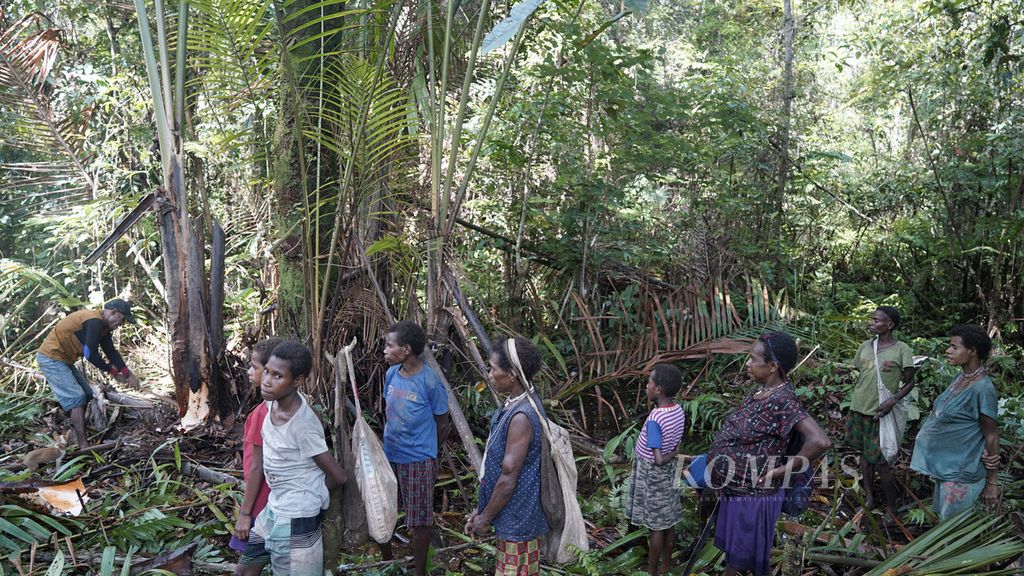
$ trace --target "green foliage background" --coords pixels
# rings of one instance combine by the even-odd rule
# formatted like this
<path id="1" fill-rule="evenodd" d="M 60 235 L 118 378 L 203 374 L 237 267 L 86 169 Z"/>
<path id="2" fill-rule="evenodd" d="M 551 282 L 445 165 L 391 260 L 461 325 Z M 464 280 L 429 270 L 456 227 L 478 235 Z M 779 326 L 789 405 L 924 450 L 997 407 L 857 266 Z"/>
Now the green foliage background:
<path id="1" fill-rule="evenodd" d="M 759 0 L 661 1 L 623 17 L 620 2 L 552 0 L 538 8 L 515 52 L 504 92 L 497 93 L 500 60 L 483 57 L 467 94 L 460 94 L 469 32 L 458 35 L 451 68 L 453 87 L 440 104 L 428 101 L 423 61 L 445 33 L 400 26 L 392 47 L 383 41 L 394 2 L 353 2 L 336 33 L 307 43 L 287 43 L 281 30 L 306 24 L 306 40 L 327 26 L 338 2 L 206 0 L 191 2 L 187 171 L 196 222 L 220 221 L 227 232 L 227 340 L 240 355 L 244 333 L 273 303 L 282 306 L 265 329 L 340 343 L 355 334 L 375 342 L 378 312 L 368 286 L 339 274 L 312 287 L 330 298 L 320 325 L 302 292 L 337 270 L 352 271 L 363 265 L 349 237 L 361 235 L 393 308 L 402 316 L 420 316 L 432 243 L 429 150 L 467 147 L 481 133 L 488 105 L 499 99 L 445 257 L 456 263 L 469 301 L 490 331 L 534 335 L 547 356 L 541 385 L 558 418 L 629 455 L 633 421 L 644 414 L 641 368 L 651 352 L 679 351 L 659 326 L 710 317 L 715 293 L 729 297 L 742 323 L 717 320 L 706 336 L 739 339 L 766 326 L 787 327 L 813 355 L 798 376 L 801 394 L 823 419 L 841 407 L 850 382 L 844 364 L 864 337 L 861 321 L 880 303 L 904 310 L 902 337 L 929 358 L 919 375 L 922 412 L 951 376 L 941 360 L 947 328 L 964 321 L 986 325 L 999 343 L 992 365 L 1004 402 L 1006 443 L 1017 448 L 1024 412 L 1021 387 L 1024 302 L 1024 3 L 1020 0 L 813 0 L 795 3 L 793 103 L 788 150 L 783 150 L 782 2 Z M 38 134 L 18 96 L 27 88 L 4 75 L 0 89 L 0 382 L 20 394 L 40 391 L 25 369 L 42 334 L 70 309 L 121 296 L 140 304 L 143 326 L 120 334 L 126 348 L 166 348 L 160 243 L 154 218 L 144 218 L 92 267 L 81 261 L 161 178 L 137 21 L 130 9 L 115 2 L 10 0 L 0 13 L 3 31 L 38 8 L 45 16 L 24 34 L 51 27 L 61 32 L 57 64 L 34 87 L 77 151 L 93 188 L 74 185 L 60 151 L 32 142 Z M 685 361 L 693 449 L 698 450 L 742 391 L 740 356 Z M 482 435 L 491 406 L 461 352 L 452 352 L 456 389 L 474 428 Z M 583 471 L 607 487 L 592 511 L 617 526 L 624 470 L 594 463 Z M 442 106 L 452 116 L 461 97 L 467 104 L 466 128 L 457 141 L 430 142 L 428 112 Z M 300 119 L 301 155 L 316 170 L 296 176 L 296 160 L 278 145 Z M 163 534 L 183 527 L 176 518 L 138 515 L 132 521 Z M 146 369 L 155 379 L 166 375 L 166 357 L 157 352 Z M 359 375 L 375 383 L 382 374 L 366 359 Z M 144 545 L 124 530 L 114 536 L 119 547 Z M 461 19 L 477 13 L 480 1 L 461 2 Z M 328 247 L 340 221 L 344 238 L 333 252 Z M 785 156 L 789 163 L 780 197 L 778 167 Z M 465 153 L 455 167 L 457 175 L 469 170 Z M 505 5 L 491 8 L 495 22 L 508 12 Z M 412 3 L 402 23 L 419 21 Z M 5 437 L 21 421 L 0 425 Z"/>

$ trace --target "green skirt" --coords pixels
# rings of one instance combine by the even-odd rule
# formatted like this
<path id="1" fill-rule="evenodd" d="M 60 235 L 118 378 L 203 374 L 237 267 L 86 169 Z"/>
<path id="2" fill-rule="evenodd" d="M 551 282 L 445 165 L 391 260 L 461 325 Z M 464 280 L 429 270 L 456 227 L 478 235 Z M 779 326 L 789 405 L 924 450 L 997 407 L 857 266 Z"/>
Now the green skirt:
<path id="1" fill-rule="evenodd" d="M 848 411 L 847 416 L 845 442 L 848 447 L 861 453 L 863 458 L 870 464 L 877 464 L 885 462 L 880 446 L 879 429 L 879 422 L 874 420 L 873 417 L 852 411 Z"/>
<path id="2" fill-rule="evenodd" d="M 676 478 L 677 460 L 675 459 L 665 465 L 659 466 L 638 456 L 635 458 L 626 501 L 626 515 L 633 524 L 646 527 L 652 530 L 662 530 L 671 528 L 682 519 L 682 509 L 679 489 Z"/>

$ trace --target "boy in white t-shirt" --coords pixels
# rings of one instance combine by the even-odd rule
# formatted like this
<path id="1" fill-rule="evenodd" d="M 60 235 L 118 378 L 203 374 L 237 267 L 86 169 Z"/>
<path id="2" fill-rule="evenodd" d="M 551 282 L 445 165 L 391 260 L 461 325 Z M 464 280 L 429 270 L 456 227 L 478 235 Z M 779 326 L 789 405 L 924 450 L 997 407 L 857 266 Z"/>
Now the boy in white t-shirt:
<path id="1" fill-rule="evenodd" d="M 271 491 L 267 505 L 255 521 L 246 547 L 235 574 L 258 575 L 269 562 L 275 575 L 308 576 L 322 576 L 323 570 L 322 513 L 329 505 L 329 490 L 346 483 L 346 474 L 328 450 L 321 421 L 298 390 L 307 378 L 311 368 L 312 358 L 308 348 L 294 341 L 284 341 L 275 347 L 266 364 L 260 392 L 270 408 L 262 426 L 264 475 Z"/>

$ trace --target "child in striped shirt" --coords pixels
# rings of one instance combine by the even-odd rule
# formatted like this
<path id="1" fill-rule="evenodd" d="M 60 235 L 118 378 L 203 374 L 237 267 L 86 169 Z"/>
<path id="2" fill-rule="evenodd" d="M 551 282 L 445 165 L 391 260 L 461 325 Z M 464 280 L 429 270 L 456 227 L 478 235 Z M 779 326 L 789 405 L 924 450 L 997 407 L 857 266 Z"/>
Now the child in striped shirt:
<path id="1" fill-rule="evenodd" d="M 636 444 L 635 455 L 626 504 L 626 513 L 633 524 L 651 529 L 648 556 L 648 574 L 669 573 L 672 548 L 675 537 L 674 526 L 683 518 L 679 490 L 674 485 L 676 474 L 676 454 L 685 429 L 685 411 L 674 399 L 682 384 L 682 375 L 678 369 L 668 364 L 659 364 L 651 371 L 646 388 L 647 397 L 656 404 L 646 421 Z"/>

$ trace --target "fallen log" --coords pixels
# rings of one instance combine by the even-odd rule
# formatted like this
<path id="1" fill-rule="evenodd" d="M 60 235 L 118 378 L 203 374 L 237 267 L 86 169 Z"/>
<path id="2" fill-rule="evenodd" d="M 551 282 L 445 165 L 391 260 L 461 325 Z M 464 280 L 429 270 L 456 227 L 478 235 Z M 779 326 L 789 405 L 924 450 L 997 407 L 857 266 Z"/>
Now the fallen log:
<path id="1" fill-rule="evenodd" d="M 64 481 L 58 481 L 36 478 L 24 480 L 7 482 L 0 482 L 0 494 L 9 493 L 21 493 L 34 492 L 41 488 L 61 485 L 67 483 Z"/>
<path id="2" fill-rule="evenodd" d="M 180 576 L 190 576 L 193 574 L 192 569 L 192 552 L 198 543 L 194 541 L 171 552 L 160 556 L 138 562 L 132 564 L 129 574 L 132 576 L 155 570 L 164 570 Z"/>
<path id="3" fill-rule="evenodd" d="M 182 473 L 193 475 L 205 481 L 215 484 L 233 483 L 240 489 L 244 489 L 244 484 L 241 479 L 228 474 L 216 471 L 199 464 L 193 463 L 187 460 L 182 460 L 181 467 Z"/>
<path id="4" fill-rule="evenodd" d="M 137 556 L 132 557 L 131 562 L 130 574 L 134 575 L 147 571 L 159 569 L 168 570 L 176 574 L 191 574 L 193 568 L 206 572 L 229 574 L 234 573 L 236 565 L 232 563 L 214 563 L 195 561 L 191 559 L 191 551 L 198 544 L 194 542 L 167 554 L 152 558 Z M 98 567 L 102 560 L 102 553 L 74 550 L 74 565 Z M 49 565 L 54 560 L 55 554 L 42 552 L 35 555 L 36 564 Z M 126 556 L 117 553 L 114 558 L 116 564 L 123 565 Z M 186 572 L 181 563 L 181 558 L 187 558 L 189 566 Z"/>
<path id="5" fill-rule="evenodd" d="M 150 401 L 124 394 L 112 389 L 107 389 L 105 393 L 110 403 L 132 408 L 149 409 L 155 408 L 156 404 Z"/>
<path id="6" fill-rule="evenodd" d="M 866 568 L 872 568 L 881 564 L 883 562 L 861 558 L 833 556 L 825 554 L 808 552 L 806 556 L 808 561 L 826 564 L 861 567 Z"/>
<path id="7" fill-rule="evenodd" d="M 578 437 L 570 435 L 571 443 L 575 451 L 600 459 L 608 464 L 619 464 L 625 461 L 622 455 L 613 454 L 611 458 L 605 459 L 603 449 L 588 439 Z"/>
<path id="8" fill-rule="evenodd" d="M 234 484 L 240 489 L 244 490 L 244 483 L 242 479 L 235 476 L 214 470 L 200 464 L 192 462 L 186 459 L 181 459 L 181 473 L 184 475 L 192 475 L 204 481 L 214 484 Z M 162 461 L 174 460 L 174 458 L 169 449 L 165 448 L 153 454 L 153 457 Z"/>
<path id="9" fill-rule="evenodd" d="M 82 455 L 94 453 L 102 453 L 114 450 L 120 445 L 120 441 L 113 441 L 109 442 L 106 442 L 79 449 L 65 454 L 65 458 L 70 459 Z"/>

